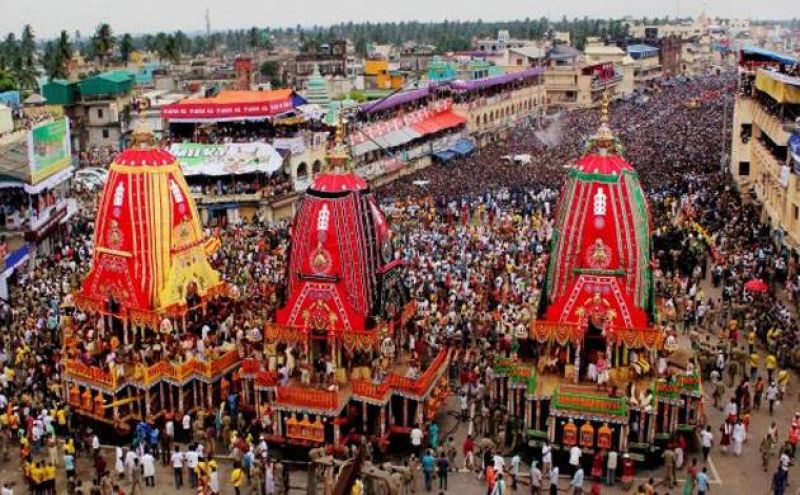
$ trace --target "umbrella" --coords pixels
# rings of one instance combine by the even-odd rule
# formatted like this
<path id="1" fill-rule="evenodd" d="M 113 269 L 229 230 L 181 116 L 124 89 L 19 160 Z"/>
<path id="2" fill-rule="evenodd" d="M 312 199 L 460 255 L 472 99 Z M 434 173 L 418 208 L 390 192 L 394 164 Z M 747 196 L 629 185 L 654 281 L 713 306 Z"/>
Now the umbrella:
<path id="1" fill-rule="evenodd" d="M 745 289 L 752 292 L 767 292 L 768 288 L 767 284 L 761 279 L 752 279 L 743 285 Z"/>

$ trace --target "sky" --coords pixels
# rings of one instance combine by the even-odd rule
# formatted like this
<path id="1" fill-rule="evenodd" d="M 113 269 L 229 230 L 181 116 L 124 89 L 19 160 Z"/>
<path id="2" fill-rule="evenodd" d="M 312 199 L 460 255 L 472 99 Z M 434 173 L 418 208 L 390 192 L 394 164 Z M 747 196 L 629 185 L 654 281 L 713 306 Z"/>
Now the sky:
<path id="1" fill-rule="evenodd" d="M 88 36 L 100 22 L 108 22 L 115 33 L 129 32 L 135 34 L 182 30 L 188 32 L 205 30 L 205 9 L 210 8 L 212 29 L 219 30 L 234 28 L 267 27 L 307 26 L 316 24 L 329 25 L 344 21 L 394 21 L 411 20 L 428 21 L 481 19 L 491 21 L 546 17 L 559 20 L 563 15 L 596 17 L 649 16 L 697 16 L 704 11 L 709 15 L 736 18 L 787 19 L 798 13 L 796 0 L 759 0 L 757 12 L 753 12 L 753 0 L 537 0 L 259 0 L 0 0 L 0 37 L 11 31 L 19 33 L 24 25 L 31 23 L 38 38 L 54 37 L 64 28 L 71 34 L 77 30 Z"/>

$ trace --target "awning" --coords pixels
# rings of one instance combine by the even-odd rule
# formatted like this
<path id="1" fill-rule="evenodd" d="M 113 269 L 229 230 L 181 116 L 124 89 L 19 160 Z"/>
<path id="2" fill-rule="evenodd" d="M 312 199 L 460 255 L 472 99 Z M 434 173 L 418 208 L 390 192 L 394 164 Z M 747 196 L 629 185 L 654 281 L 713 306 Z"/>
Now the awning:
<path id="1" fill-rule="evenodd" d="M 471 153 L 475 150 L 475 145 L 471 140 L 467 139 L 459 139 L 450 149 L 450 150 L 461 156 L 465 156 Z"/>
<path id="2" fill-rule="evenodd" d="M 352 154 L 355 156 L 360 156 L 369 152 L 379 149 L 379 147 L 376 143 L 371 140 L 367 140 L 352 147 Z"/>
<path id="3" fill-rule="evenodd" d="M 287 89 L 268 91 L 223 91 L 216 96 L 208 98 L 190 98 L 162 107 L 161 112 L 162 118 L 171 122 L 214 122 L 260 119 L 270 118 L 293 109 L 297 105 L 304 104 L 305 101 L 297 97 L 293 90 Z"/>
<path id="4" fill-rule="evenodd" d="M 756 78 L 756 88 L 768 94 L 779 103 L 783 104 L 787 103 L 794 104 L 800 104 L 800 78 L 764 70 L 763 69 L 758 71 Z"/>
<path id="5" fill-rule="evenodd" d="M 38 183 L 33 185 L 25 184 L 24 187 L 25 192 L 29 194 L 38 194 L 46 189 L 50 189 L 58 185 L 71 177 L 75 169 L 72 165 L 58 172 Z"/>
<path id="6" fill-rule="evenodd" d="M 23 244 L 22 246 L 9 254 L 5 257 L 4 264 L 4 275 L 6 275 L 6 272 L 10 272 L 20 265 L 26 261 L 29 257 L 30 248 L 28 244 Z"/>
<path id="7" fill-rule="evenodd" d="M 450 111 L 445 111 L 422 121 L 411 126 L 414 130 L 423 135 L 433 134 L 442 130 L 458 126 L 465 123 L 466 119 Z"/>

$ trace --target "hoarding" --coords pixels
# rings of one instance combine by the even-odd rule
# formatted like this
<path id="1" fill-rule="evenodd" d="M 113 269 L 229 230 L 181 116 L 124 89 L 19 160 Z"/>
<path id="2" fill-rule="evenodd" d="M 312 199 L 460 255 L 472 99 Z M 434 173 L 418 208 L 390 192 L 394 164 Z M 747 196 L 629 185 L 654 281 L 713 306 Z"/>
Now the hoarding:
<path id="1" fill-rule="evenodd" d="M 190 143 L 178 143 L 171 146 L 170 151 L 178 160 L 185 176 L 205 175 L 209 176 L 236 175 L 260 172 L 270 174 L 275 172 L 282 166 L 283 158 L 273 147 L 266 143 L 255 142 L 253 143 L 210 144 Z"/>
<path id="2" fill-rule="evenodd" d="M 63 170 L 71 165 L 71 149 L 69 120 L 65 117 L 50 122 L 46 122 L 36 125 L 28 134 L 28 159 L 31 176 L 31 185 L 34 185 Z"/>

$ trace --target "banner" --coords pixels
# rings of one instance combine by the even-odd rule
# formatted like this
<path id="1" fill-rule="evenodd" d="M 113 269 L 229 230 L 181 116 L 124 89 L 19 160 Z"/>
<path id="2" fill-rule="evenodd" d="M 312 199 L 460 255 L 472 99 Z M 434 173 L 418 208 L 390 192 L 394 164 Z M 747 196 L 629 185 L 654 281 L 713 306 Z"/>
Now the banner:
<path id="1" fill-rule="evenodd" d="M 235 175 L 248 174 L 257 172 L 271 174 L 280 169 L 283 162 L 281 155 L 271 146 L 266 143 L 254 142 L 252 143 L 209 144 L 191 143 L 179 143 L 171 145 L 170 152 L 178 159 L 185 176 L 205 175 L 210 176 Z"/>
<path id="2" fill-rule="evenodd" d="M 231 120 L 260 119 L 270 117 L 293 109 L 292 96 L 278 100 L 258 102 L 225 103 L 205 102 L 195 103 L 191 100 L 186 100 L 163 107 L 161 112 L 162 118 L 173 121 L 192 122 Z"/>
<path id="3" fill-rule="evenodd" d="M 34 127 L 28 134 L 28 157 L 31 176 L 31 186 L 36 184 L 71 165 L 71 149 L 69 120 L 65 118 L 49 122 L 45 122 Z"/>
<path id="4" fill-rule="evenodd" d="M 305 150 L 305 145 L 303 137 L 298 136 L 291 138 L 275 138 L 273 141 L 273 145 L 276 149 L 280 149 L 289 150 L 294 155 L 298 155 L 302 154 Z"/>

